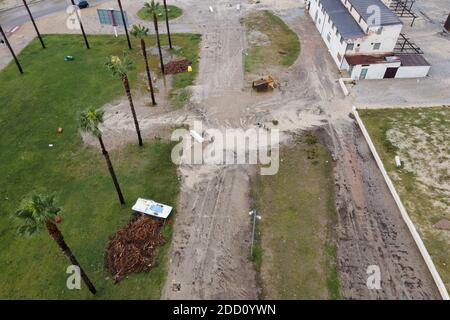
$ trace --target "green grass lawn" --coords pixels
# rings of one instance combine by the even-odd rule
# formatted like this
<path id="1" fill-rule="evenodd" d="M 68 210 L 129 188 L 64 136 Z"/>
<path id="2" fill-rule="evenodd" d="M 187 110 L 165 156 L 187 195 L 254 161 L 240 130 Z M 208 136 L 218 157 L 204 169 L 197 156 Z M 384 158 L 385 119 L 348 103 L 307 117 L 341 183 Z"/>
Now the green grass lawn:
<path id="1" fill-rule="evenodd" d="M 371 137 L 387 171 L 395 186 L 406 209 L 422 238 L 448 290 L 450 290 L 450 231 L 436 229 L 434 226 L 439 220 L 444 219 L 450 220 L 449 184 L 450 180 L 449 167 L 450 151 L 450 107 L 438 107 L 434 108 L 394 109 L 364 110 L 358 111 Z M 403 163 L 403 167 L 397 168 L 394 159 L 396 155 L 400 156 Z"/>
<path id="2" fill-rule="evenodd" d="M 111 76 L 104 66 L 107 55 L 120 55 L 127 46 L 123 37 L 116 39 L 111 36 L 88 36 L 92 49 L 86 51 L 81 35 L 46 35 L 45 39 L 48 49 L 42 50 L 36 39 L 18 55 L 25 71 L 24 75 L 19 75 L 15 65 L 11 64 L 0 72 L 0 160 L 2 172 L 0 178 L 0 299 L 24 298 L 51 299 L 83 299 L 92 297 L 84 285 L 81 291 L 66 289 L 66 270 L 68 262 L 56 245 L 45 232 L 30 238 L 17 236 L 11 215 L 19 206 L 22 199 L 34 192 L 55 193 L 64 212 L 61 228 L 67 242 L 99 291 L 96 299 L 158 299 L 165 279 L 165 254 L 171 238 L 171 225 L 167 223 L 164 231 L 169 241 L 159 253 L 159 265 L 148 273 L 131 275 L 115 286 L 104 270 L 104 252 L 109 236 L 113 234 L 129 220 L 131 212 L 130 208 L 137 197 L 151 198 L 175 207 L 178 190 L 178 181 L 175 167 L 170 160 L 171 144 L 159 141 L 144 141 L 145 147 L 140 149 L 135 142 L 122 149 L 111 152 L 111 157 L 127 202 L 125 207 L 120 206 L 103 157 L 97 149 L 83 145 L 77 129 L 77 114 L 91 105 L 98 107 L 124 94 L 121 81 Z M 129 75 L 132 87 L 137 87 L 137 73 L 144 71 L 138 43 L 130 54 L 138 68 Z M 175 41 L 190 43 L 189 36 L 177 35 Z M 65 55 L 73 55 L 76 61 L 68 62 L 63 60 Z M 158 57 L 151 57 L 152 67 L 158 64 Z M 64 131 L 60 136 L 56 132 L 57 127 L 63 127 Z M 50 143 L 54 144 L 53 148 L 47 147 Z"/>
<path id="3" fill-rule="evenodd" d="M 178 108 L 182 106 L 189 101 L 191 96 L 190 92 L 186 87 L 193 85 L 196 78 L 198 74 L 199 66 L 199 47 L 201 40 L 201 35 L 195 34 L 188 34 L 184 40 L 182 48 L 178 49 L 173 49 L 177 56 L 186 58 L 187 60 L 191 62 L 192 72 L 186 72 L 180 73 L 173 75 L 172 88 L 169 94 L 169 98 L 171 102 L 173 107 Z"/>
<path id="4" fill-rule="evenodd" d="M 245 71 L 253 73 L 263 72 L 272 66 L 290 67 L 297 59 L 300 52 L 300 43 L 297 34 L 289 28 L 289 26 L 280 18 L 269 11 L 259 11 L 248 16 L 242 19 L 242 23 L 246 26 L 248 38 L 251 38 L 251 33 L 256 31 L 265 35 L 266 43 L 251 43 L 246 53 L 244 61 Z"/>
<path id="5" fill-rule="evenodd" d="M 167 5 L 168 11 L 168 16 L 169 20 L 171 20 L 179 17 L 182 15 L 183 11 L 182 9 L 176 6 L 172 5 Z M 153 16 L 147 13 L 145 9 L 145 7 L 141 8 L 136 15 L 143 20 L 149 21 L 153 21 Z M 160 4 L 159 10 L 157 14 L 158 21 L 162 21 L 161 22 L 165 21 L 165 13 L 164 6 Z"/>
<path id="6" fill-rule="evenodd" d="M 257 176 L 253 184 L 252 193 L 258 213 L 263 217 L 257 224 L 257 240 L 253 256 L 258 272 L 263 299 L 340 299 L 338 272 L 336 268 L 336 236 L 334 230 L 337 220 L 334 202 L 334 181 L 330 153 L 311 133 L 296 140 L 295 145 L 283 147 L 280 153 L 280 170 L 275 176 Z"/>

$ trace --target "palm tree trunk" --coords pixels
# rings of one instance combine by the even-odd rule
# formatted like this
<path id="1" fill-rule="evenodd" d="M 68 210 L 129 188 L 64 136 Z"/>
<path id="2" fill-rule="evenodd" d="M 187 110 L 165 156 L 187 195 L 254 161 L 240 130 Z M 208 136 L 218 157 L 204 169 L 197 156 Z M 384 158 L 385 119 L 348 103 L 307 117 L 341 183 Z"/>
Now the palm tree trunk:
<path id="1" fill-rule="evenodd" d="M 122 6 L 121 0 L 118 0 L 119 7 L 121 12 L 121 15 L 125 31 L 127 39 L 128 46 L 131 51 L 132 48 L 131 43 L 129 35 L 128 30 L 126 23 L 125 17 Z"/>
<path id="2" fill-rule="evenodd" d="M 53 238 L 65 255 L 68 258 L 72 265 L 75 265 L 79 267 L 82 279 L 87 286 L 89 290 L 92 294 L 96 294 L 96 289 L 85 272 L 84 271 L 70 249 L 65 242 L 62 234 L 55 224 L 49 221 L 46 221 L 45 225 L 49 234 Z"/>
<path id="3" fill-rule="evenodd" d="M 79 9 L 75 8 L 75 12 L 77 17 L 77 19 L 80 25 L 80 28 L 82 32 L 85 43 L 87 49 L 90 49 L 90 46 L 88 41 L 87 38 L 81 19 L 78 13 L 78 10 Z M 76 6 L 74 0 L 71 0 L 72 5 L 75 6 Z"/>
<path id="4" fill-rule="evenodd" d="M 160 40 L 159 34 L 158 23 L 156 13 L 153 13 L 153 19 L 155 31 L 157 38 L 157 43 L 159 52 L 161 69 L 163 75 L 165 73 L 164 70 L 164 66 L 162 54 Z"/>
<path id="5" fill-rule="evenodd" d="M 22 67 L 13 50 L 10 44 L 8 39 L 7 38 L 5 33 L 0 24 L 0 32 L 4 41 L 6 44 L 11 53 L 16 64 L 18 68 L 20 73 L 22 74 L 24 73 Z"/>
<path id="6" fill-rule="evenodd" d="M 141 47 L 145 63 L 146 70 L 147 74 L 148 82 L 151 94 L 152 101 L 153 105 L 157 105 L 156 104 L 154 93 L 154 90 L 152 82 L 151 75 L 149 67 L 147 55 L 145 42 L 144 39 L 141 39 Z"/>
<path id="7" fill-rule="evenodd" d="M 27 0 L 23 0 L 24 5 L 29 15 L 35 30 L 40 41 L 42 48 L 44 49 L 46 48 L 40 33 L 38 29 L 32 14 L 30 10 L 26 1 Z"/>
<path id="8" fill-rule="evenodd" d="M 107 166 L 111 176 L 118 195 L 121 205 L 125 204 L 125 201 L 122 193 L 116 176 L 108 153 L 104 145 L 101 135 L 99 135 L 98 138 L 101 146 L 102 152 L 104 156 L 107 163 Z"/>
<path id="9" fill-rule="evenodd" d="M 130 89 L 129 82 L 127 75 L 123 75 L 122 79 L 125 89 L 129 102 L 134 121 L 136 130 L 138 137 L 139 146 L 143 146 L 142 138 L 141 135 L 139 125 L 136 114 L 132 98 Z"/>
<path id="10" fill-rule="evenodd" d="M 168 35 L 169 45 L 170 49 L 172 49 L 172 44 L 170 31 L 169 24 L 168 11 L 167 7 L 166 0 L 163 0 L 165 11 L 166 26 Z"/>

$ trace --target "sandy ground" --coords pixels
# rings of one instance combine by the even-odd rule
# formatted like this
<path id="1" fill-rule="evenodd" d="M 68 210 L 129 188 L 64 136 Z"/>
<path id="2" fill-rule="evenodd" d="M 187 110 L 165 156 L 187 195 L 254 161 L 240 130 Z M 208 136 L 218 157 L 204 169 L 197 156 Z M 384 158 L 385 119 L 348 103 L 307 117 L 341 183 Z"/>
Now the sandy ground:
<path id="1" fill-rule="evenodd" d="M 361 135 L 348 115 L 353 105 L 365 106 L 374 101 L 389 105 L 397 105 L 401 96 L 395 86 L 408 93 L 410 101 L 423 99 L 431 103 L 446 100 L 447 91 L 442 90 L 450 77 L 441 69 L 441 83 L 428 82 L 427 96 L 420 97 L 420 90 L 408 86 L 408 80 L 393 84 L 388 82 L 360 82 L 345 100 L 336 81 L 340 76 L 309 16 L 302 11 L 296 1 L 264 0 L 258 5 L 252 1 L 220 0 L 212 1 L 179 0 L 171 2 L 185 9 L 184 15 L 172 23 L 172 30 L 200 32 L 203 36 L 199 76 L 193 91 L 192 101 L 184 109 L 172 112 L 145 107 L 142 99 L 134 98 L 143 134 L 148 137 L 158 134 L 158 128 L 179 124 L 191 124 L 194 119 L 202 120 L 205 127 L 224 128 L 253 128 L 259 122 L 271 127 L 273 119 L 279 121 L 278 128 L 282 131 L 297 131 L 319 126 L 328 126 L 329 146 L 336 159 L 337 206 L 339 210 L 338 255 L 343 297 L 359 299 L 418 298 L 439 298 L 433 282 L 373 160 Z M 162 299 L 251 299 L 257 297 L 257 287 L 253 265 L 248 260 L 250 234 L 249 207 L 249 177 L 255 173 L 247 166 L 180 166 L 182 186 L 172 245 L 169 254 L 169 271 Z M 272 9 L 288 23 L 301 39 L 301 56 L 292 67 L 275 75 L 281 86 L 272 93 L 260 94 L 253 93 L 244 78 L 242 50 L 246 45 L 245 33 L 238 19 L 251 10 Z M 106 106 L 105 140 L 108 145 L 120 134 L 122 143 L 136 139 L 125 100 L 119 100 Z M 365 282 L 367 266 L 373 264 L 379 265 L 382 273 L 382 290 L 368 290 Z M 29 25 L 25 25 L 10 38 L 14 46 L 22 49 L 33 36 Z M 64 14 L 39 20 L 44 32 L 57 32 L 57 26 L 65 21 Z M 132 13 L 140 7 L 139 2 L 124 1 L 125 8 Z M 101 33 L 111 31 L 98 29 L 93 21 L 87 28 L 88 32 Z M 2 47 L 0 53 L 0 68 L 9 60 Z M 236 10 L 236 4 L 242 4 L 241 11 Z M 213 6 L 214 13 L 209 12 L 208 6 Z M 379 92 L 383 92 L 383 99 L 378 99 Z M 436 53 L 436 61 L 441 57 Z"/>
<path id="2" fill-rule="evenodd" d="M 336 159 L 335 168 L 338 221 L 338 265 L 340 272 L 343 298 L 352 299 L 434 299 L 439 297 L 439 293 L 414 241 L 402 219 L 379 170 L 367 145 L 362 134 L 355 124 L 335 124 L 329 132 L 331 138 L 329 143 Z M 371 265 L 378 265 L 381 271 L 381 290 L 369 290 L 366 285 L 367 279 L 366 268 Z"/>

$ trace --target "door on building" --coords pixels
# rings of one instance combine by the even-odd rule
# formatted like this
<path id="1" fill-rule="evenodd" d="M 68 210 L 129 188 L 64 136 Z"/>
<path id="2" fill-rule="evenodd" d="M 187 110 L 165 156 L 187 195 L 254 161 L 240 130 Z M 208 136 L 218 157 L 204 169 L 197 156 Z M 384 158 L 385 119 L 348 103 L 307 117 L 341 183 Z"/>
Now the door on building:
<path id="1" fill-rule="evenodd" d="M 395 78 L 398 68 L 398 67 L 394 68 L 387 68 L 383 78 Z"/>
<path id="2" fill-rule="evenodd" d="M 361 80 L 365 79 L 367 74 L 368 70 L 367 68 L 363 68 L 362 70 L 361 68 L 361 71 L 359 79 Z"/>

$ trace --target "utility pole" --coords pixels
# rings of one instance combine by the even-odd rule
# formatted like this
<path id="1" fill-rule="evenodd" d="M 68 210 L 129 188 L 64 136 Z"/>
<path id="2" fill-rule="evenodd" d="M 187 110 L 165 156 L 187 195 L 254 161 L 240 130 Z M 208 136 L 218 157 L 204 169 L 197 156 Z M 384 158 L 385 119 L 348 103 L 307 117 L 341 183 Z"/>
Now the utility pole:
<path id="1" fill-rule="evenodd" d="M 34 19 L 27 3 L 26 0 L 23 0 L 24 5 L 29 15 L 33 25 L 38 37 L 42 47 L 44 49 L 46 48 L 40 33 L 38 29 Z"/>
<path id="2" fill-rule="evenodd" d="M 132 48 L 130 38 L 128 33 L 128 29 L 126 23 L 125 17 L 122 6 L 121 1 L 122 0 L 118 0 L 119 7 L 121 12 L 122 20 L 123 22 L 126 35 L 129 49 L 131 50 Z"/>
<path id="3" fill-rule="evenodd" d="M 75 7 L 75 11 L 78 21 L 80 25 L 80 26 L 84 39 L 87 49 L 90 49 L 90 46 L 87 39 L 83 25 L 80 17 L 78 12 L 78 8 L 75 4 L 74 0 L 71 0 L 72 5 Z"/>
<path id="4" fill-rule="evenodd" d="M 256 222 L 257 219 L 261 219 L 261 216 L 258 215 L 256 209 L 254 209 L 248 213 L 251 215 L 252 215 L 253 220 L 252 233 L 251 238 L 251 242 L 250 257 L 253 257 L 253 249 L 255 236 Z"/>
<path id="5" fill-rule="evenodd" d="M 4 40 L 4 41 L 9 49 L 19 70 L 19 71 L 22 75 L 24 73 L 22 68 L 11 46 L 1 25 L 0 26 L 0 33 L 2 36 Z"/>
<path id="6" fill-rule="evenodd" d="M 172 45 L 170 30 L 169 25 L 168 10 L 166 2 L 166 0 L 163 0 L 163 1 L 165 12 L 166 26 L 168 35 L 169 45 L 170 49 L 174 49 L 172 47 Z"/>

